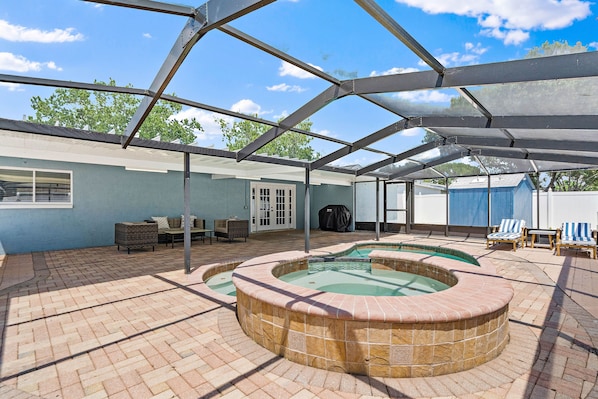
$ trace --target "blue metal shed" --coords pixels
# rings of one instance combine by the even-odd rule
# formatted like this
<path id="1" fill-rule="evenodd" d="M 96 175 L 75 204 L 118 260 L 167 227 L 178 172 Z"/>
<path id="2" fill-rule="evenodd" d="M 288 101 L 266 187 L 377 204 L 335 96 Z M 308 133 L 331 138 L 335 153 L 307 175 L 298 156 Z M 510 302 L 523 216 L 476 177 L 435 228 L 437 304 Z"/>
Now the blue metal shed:
<path id="1" fill-rule="evenodd" d="M 490 200 L 491 218 L 490 225 L 498 225 L 503 218 L 513 218 L 525 220 L 528 227 L 532 222 L 532 199 L 534 187 L 529 177 L 525 174 L 515 174 L 511 175 L 498 175 L 491 178 Z M 454 180 L 449 186 L 449 224 L 464 226 L 488 226 L 488 176 L 477 176 L 475 177 L 462 177 Z"/>

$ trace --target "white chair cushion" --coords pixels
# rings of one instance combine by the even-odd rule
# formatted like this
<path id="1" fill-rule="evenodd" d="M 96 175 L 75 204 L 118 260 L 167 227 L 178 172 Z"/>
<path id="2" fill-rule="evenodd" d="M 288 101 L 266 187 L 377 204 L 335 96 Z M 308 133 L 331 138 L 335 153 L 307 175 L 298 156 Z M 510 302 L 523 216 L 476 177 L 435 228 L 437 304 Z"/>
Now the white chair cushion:
<path id="1" fill-rule="evenodd" d="M 151 219 L 155 221 L 158 225 L 158 229 L 169 229 L 170 227 L 168 223 L 168 220 L 166 216 L 162 216 L 164 217 L 151 217 Z"/>
<path id="2" fill-rule="evenodd" d="M 562 244 L 577 244 L 592 245 L 596 245 L 596 244 L 595 240 L 591 238 L 573 237 L 571 238 L 562 238 L 561 241 Z"/>
<path id="3" fill-rule="evenodd" d="M 562 229 L 562 241 L 593 241 L 591 227 L 591 223 L 579 222 L 564 222 Z"/>
<path id="4" fill-rule="evenodd" d="M 491 240 L 493 239 L 508 240 L 512 240 L 516 239 L 521 238 L 521 232 L 516 233 L 512 232 L 495 232 L 497 233 L 492 233 L 487 236 L 487 238 Z"/>
<path id="5" fill-rule="evenodd" d="M 498 231 L 500 232 L 521 233 L 521 228 L 525 226 L 525 221 L 517 219 L 502 219 Z"/>
<path id="6" fill-rule="evenodd" d="M 192 223 L 191 223 L 190 227 L 193 228 L 195 225 L 195 219 L 197 219 L 198 218 L 194 215 L 190 215 L 190 219 Z M 179 228 L 183 229 L 185 225 L 185 219 L 184 215 L 181 215 L 181 227 Z"/>

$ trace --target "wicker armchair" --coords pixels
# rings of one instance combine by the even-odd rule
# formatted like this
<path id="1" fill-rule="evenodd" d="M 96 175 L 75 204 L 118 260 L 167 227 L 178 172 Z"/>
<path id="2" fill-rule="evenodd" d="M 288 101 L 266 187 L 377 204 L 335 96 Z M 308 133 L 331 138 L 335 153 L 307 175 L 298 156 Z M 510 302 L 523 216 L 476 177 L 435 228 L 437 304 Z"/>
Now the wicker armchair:
<path id="1" fill-rule="evenodd" d="M 231 243 L 234 238 L 244 238 L 245 242 L 249 234 L 249 220 L 224 219 L 214 220 L 214 234 L 218 240 L 219 237 L 227 238 Z"/>
<path id="2" fill-rule="evenodd" d="M 155 223 L 143 223 L 124 222 L 115 224 L 115 244 L 117 245 L 117 249 L 120 250 L 120 246 L 127 247 L 127 253 L 130 253 L 130 248 L 141 248 L 147 246 L 151 246 L 153 251 L 155 246 L 158 242 L 158 225 Z"/>

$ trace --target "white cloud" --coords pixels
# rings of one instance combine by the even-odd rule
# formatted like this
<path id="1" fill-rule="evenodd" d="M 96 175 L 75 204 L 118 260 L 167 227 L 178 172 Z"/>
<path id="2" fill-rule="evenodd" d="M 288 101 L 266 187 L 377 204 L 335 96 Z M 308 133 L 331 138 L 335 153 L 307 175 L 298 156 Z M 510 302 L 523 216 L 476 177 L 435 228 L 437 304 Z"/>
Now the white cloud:
<path id="1" fill-rule="evenodd" d="M 257 104 L 251 100 L 247 99 L 243 99 L 236 103 L 231 107 L 231 111 L 248 115 L 258 115 L 262 113 L 261 106 Z"/>
<path id="2" fill-rule="evenodd" d="M 307 89 L 300 87 L 302 86 L 295 85 L 291 85 L 293 86 L 283 83 L 280 84 L 271 86 L 267 86 L 266 89 L 269 91 L 290 92 L 298 92 L 298 93 L 306 91 Z"/>
<path id="3" fill-rule="evenodd" d="M 58 67 L 53 61 L 50 61 L 42 64 L 47 67 L 49 69 L 55 70 L 62 71 L 62 68 Z"/>
<path id="4" fill-rule="evenodd" d="M 408 68 L 394 67 L 392 68 L 381 72 L 375 71 L 375 70 L 371 72 L 369 76 L 371 77 L 378 76 L 382 76 L 396 74 L 398 74 L 416 72 L 420 70 L 416 68 Z"/>
<path id="5" fill-rule="evenodd" d="M 60 71 L 63 69 L 58 67 L 54 62 L 36 62 L 28 60 L 25 57 L 6 52 L 0 52 L 0 70 L 5 70 L 17 72 L 39 71 L 43 68 L 51 69 Z"/>
<path id="6" fill-rule="evenodd" d="M 444 103 L 449 102 L 452 97 L 455 96 L 436 90 L 426 90 L 422 91 L 403 92 L 396 94 L 397 97 L 406 100 L 413 102 L 438 103 Z"/>
<path id="7" fill-rule="evenodd" d="M 79 33 L 74 33 L 75 29 L 73 28 L 61 29 L 55 29 L 51 31 L 44 31 L 37 29 L 29 28 L 17 25 L 13 25 L 4 20 L 0 20 L 0 39 L 15 42 L 27 42 L 50 43 L 58 43 L 80 41 L 84 39 L 83 35 Z"/>
<path id="8" fill-rule="evenodd" d="M 417 127 L 415 128 L 411 128 L 404 130 L 400 133 L 401 136 L 408 137 L 412 137 L 424 134 L 425 130 L 423 128 Z"/>
<path id="9" fill-rule="evenodd" d="M 316 132 L 318 134 L 329 137 L 336 137 L 336 135 L 333 135 L 331 131 L 326 129 L 322 129 L 322 130 L 313 131 Z"/>
<path id="10" fill-rule="evenodd" d="M 387 157 L 381 154 L 377 154 L 369 153 L 372 155 L 360 156 L 355 156 L 355 154 L 350 154 L 338 160 L 332 164 L 333 166 L 346 167 L 353 167 L 360 168 L 374 163 L 380 161 Z"/>
<path id="11" fill-rule="evenodd" d="M 446 53 L 436 56 L 437 60 L 444 66 L 451 66 L 475 63 L 479 58 L 479 56 L 472 54 L 464 54 L 457 52 L 450 53 Z"/>
<path id="12" fill-rule="evenodd" d="M 195 118 L 201 125 L 204 131 L 197 131 L 195 132 L 197 140 L 200 145 L 207 142 L 222 141 L 222 134 L 219 123 L 216 122 L 217 119 L 223 119 L 230 124 L 233 120 L 233 118 L 207 111 L 193 108 L 189 108 L 180 112 L 173 117 L 178 120 Z"/>
<path id="13" fill-rule="evenodd" d="M 11 92 L 24 91 L 24 88 L 19 84 L 12 83 L 0 82 L 0 86 L 1 88 L 5 88 L 9 91 Z"/>
<path id="14" fill-rule="evenodd" d="M 535 0 L 481 0 L 473 1 L 451 0 L 395 0 L 396 2 L 419 8 L 428 13 L 433 14 L 444 13 L 476 18 L 482 29 L 483 34 L 502 40 L 505 44 L 518 44 L 528 39 L 530 30 L 550 30 L 563 28 L 569 26 L 576 20 L 581 20 L 591 15 L 590 2 L 583 0 L 565 0 L 557 1 Z"/>
<path id="15" fill-rule="evenodd" d="M 289 76 L 301 79 L 312 79 L 316 77 L 314 75 L 289 63 L 282 61 L 279 70 L 279 76 Z M 323 72 L 323 68 L 310 64 L 309 65 Z"/>
<path id="16" fill-rule="evenodd" d="M 474 44 L 470 42 L 466 42 L 468 43 L 465 43 L 465 48 L 467 52 L 470 52 L 477 55 L 482 55 L 488 51 L 488 47 L 482 47 L 482 43 L 478 43 Z"/>
<path id="17" fill-rule="evenodd" d="M 144 33 L 141 35 L 145 38 L 150 39 L 152 38 L 152 35 L 149 33 Z"/>
<path id="18" fill-rule="evenodd" d="M 279 121 L 277 120 L 283 119 L 289 116 L 289 114 L 287 110 L 283 110 L 280 114 L 276 115 L 273 115 L 274 119 L 274 120 Z"/>
<path id="19" fill-rule="evenodd" d="M 481 31 L 481 34 L 498 39 L 503 41 L 505 45 L 511 44 L 516 45 L 520 44 L 526 41 L 530 37 L 529 33 L 519 29 L 513 30 L 502 30 L 498 28 L 492 29 L 485 29 Z"/>
<path id="20" fill-rule="evenodd" d="M 488 47 L 483 47 L 480 42 L 475 44 L 468 42 L 464 44 L 465 53 L 458 52 L 444 53 L 434 56 L 440 63 L 446 67 L 450 66 L 469 65 L 478 63 L 481 56 L 488 51 Z M 422 66 L 428 65 L 422 60 L 418 64 Z"/>
<path id="21" fill-rule="evenodd" d="M 587 45 L 588 48 L 598 49 L 598 42 L 592 42 Z"/>

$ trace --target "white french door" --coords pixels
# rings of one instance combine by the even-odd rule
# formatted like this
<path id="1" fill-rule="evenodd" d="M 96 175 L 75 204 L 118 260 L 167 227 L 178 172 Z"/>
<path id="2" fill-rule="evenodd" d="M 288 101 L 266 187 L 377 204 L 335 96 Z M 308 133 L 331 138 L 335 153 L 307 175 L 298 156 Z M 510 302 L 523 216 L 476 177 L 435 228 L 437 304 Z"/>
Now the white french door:
<path id="1" fill-rule="evenodd" d="M 259 183 L 251 182 L 251 232 L 287 229 L 294 229 L 296 225 L 295 205 L 296 201 L 295 190 L 295 186 L 291 185 L 270 183 Z"/>

